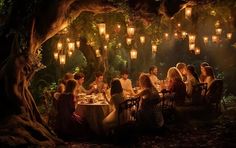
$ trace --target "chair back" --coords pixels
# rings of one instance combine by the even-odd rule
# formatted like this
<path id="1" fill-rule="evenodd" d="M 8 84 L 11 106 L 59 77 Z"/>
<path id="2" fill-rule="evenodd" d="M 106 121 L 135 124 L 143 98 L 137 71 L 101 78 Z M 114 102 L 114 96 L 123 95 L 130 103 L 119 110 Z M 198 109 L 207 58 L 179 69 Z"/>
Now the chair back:
<path id="1" fill-rule="evenodd" d="M 209 101 L 209 103 L 220 103 L 221 99 L 222 99 L 223 91 L 223 80 L 221 79 L 217 79 L 213 80 L 213 81 L 209 87 L 207 91 L 206 96 L 207 101 Z"/>
<path id="2" fill-rule="evenodd" d="M 192 99 L 192 103 L 195 104 L 200 104 L 204 102 L 206 96 L 207 88 L 207 83 L 200 83 L 198 84 L 193 86 L 192 97 L 191 95 Z"/>
<path id="3" fill-rule="evenodd" d="M 118 124 L 121 125 L 121 118 L 127 120 L 131 120 L 135 121 L 136 119 L 136 112 L 138 111 L 139 107 L 140 97 L 136 97 L 138 98 L 134 98 L 128 99 L 123 102 L 119 104 L 118 113 Z"/>

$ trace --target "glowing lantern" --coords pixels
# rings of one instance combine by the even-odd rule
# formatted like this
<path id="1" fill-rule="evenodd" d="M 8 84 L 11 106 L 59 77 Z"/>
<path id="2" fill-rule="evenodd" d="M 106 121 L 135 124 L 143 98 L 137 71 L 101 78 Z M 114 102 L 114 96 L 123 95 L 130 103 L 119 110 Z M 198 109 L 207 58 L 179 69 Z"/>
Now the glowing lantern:
<path id="1" fill-rule="evenodd" d="M 176 25 L 179 27 L 181 27 L 181 24 L 179 23 Z"/>
<path id="2" fill-rule="evenodd" d="M 132 41 L 132 39 L 130 38 L 126 38 L 126 41 L 127 45 L 130 45 Z"/>
<path id="3" fill-rule="evenodd" d="M 104 49 L 107 50 L 107 45 L 104 45 Z"/>
<path id="4" fill-rule="evenodd" d="M 105 40 L 108 41 L 109 39 L 109 34 L 105 34 Z"/>
<path id="5" fill-rule="evenodd" d="M 216 35 L 212 35 L 212 42 L 217 42 L 218 41 L 218 37 Z"/>
<path id="6" fill-rule="evenodd" d="M 70 42 L 70 38 L 67 38 L 66 41 L 69 42 Z"/>
<path id="7" fill-rule="evenodd" d="M 221 35 L 222 31 L 222 29 L 221 28 L 217 28 L 216 30 L 216 34 L 219 35 Z"/>
<path id="8" fill-rule="evenodd" d="M 174 33 L 174 37 L 177 38 L 178 38 L 178 33 Z"/>
<path id="9" fill-rule="evenodd" d="M 58 57 L 58 52 L 54 52 L 54 57 L 57 61 Z"/>
<path id="10" fill-rule="evenodd" d="M 227 33 L 227 39 L 231 39 L 232 37 L 232 33 Z"/>
<path id="11" fill-rule="evenodd" d="M 168 33 L 164 33 L 165 40 L 166 39 L 168 39 L 169 35 Z"/>
<path id="12" fill-rule="evenodd" d="M 220 21 L 218 19 L 215 24 L 216 29 L 217 28 L 220 27 Z"/>
<path id="13" fill-rule="evenodd" d="M 96 57 L 100 57 L 101 56 L 100 51 L 99 49 L 96 49 L 95 54 L 96 52 Z"/>
<path id="14" fill-rule="evenodd" d="M 184 31 L 182 31 L 182 36 L 184 39 L 187 35 L 188 34 Z"/>
<path id="15" fill-rule="evenodd" d="M 80 41 L 76 41 L 76 45 L 78 49 L 80 46 Z"/>
<path id="16" fill-rule="evenodd" d="M 119 24 L 117 24 L 117 28 L 120 29 L 121 27 L 121 25 Z"/>
<path id="17" fill-rule="evenodd" d="M 195 44 L 194 43 L 190 43 L 189 46 L 189 50 L 194 50 L 195 48 Z"/>
<path id="18" fill-rule="evenodd" d="M 190 43 L 194 43 L 196 38 L 196 36 L 194 35 L 189 35 L 189 41 Z"/>
<path id="19" fill-rule="evenodd" d="M 75 43 L 73 42 L 69 42 L 68 45 L 68 49 L 74 51 L 75 47 Z"/>
<path id="20" fill-rule="evenodd" d="M 185 16 L 186 18 L 191 17 L 192 13 L 192 7 L 186 7 L 185 10 Z"/>
<path id="21" fill-rule="evenodd" d="M 137 50 L 136 49 L 132 49 L 130 52 L 131 59 L 137 59 Z"/>
<path id="22" fill-rule="evenodd" d="M 73 52 L 70 50 L 69 49 L 68 53 L 69 58 L 71 56 Z"/>
<path id="23" fill-rule="evenodd" d="M 196 47 L 195 50 L 195 55 L 199 55 L 200 53 L 200 49 Z"/>
<path id="24" fill-rule="evenodd" d="M 98 24 L 99 33 L 100 35 L 104 35 L 106 32 L 106 24 L 105 23 L 102 23 Z"/>
<path id="25" fill-rule="evenodd" d="M 157 45 L 153 44 L 152 45 L 152 52 L 155 53 L 157 52 Z"/>
<path id="26" fill-rule="evenodd" d="M 60 50 L 62 49 L 62 44 L 63 43 L 59 42 L 57 44 L 57 49 Z"/>
<path id="27" fill-rule="evenodd" d="M 145 42 L 145 36 L 140 36 L 140 41 L 143 45 Z"/>
<path id="28" fill-rule="evenodd" d="M 133 36 L 134 34 L 135 28 L 133 27 L 127 27 L 127 33 L 129 36 Z"/>
<path id="29" fill-rule="evenodd" d="M 208 41 L 208 37 L 204 36 L 203 39 L 204 43 L 206 44 Z"/>
<path id="30" fill-rule="evenodd" d="M 120 43 L 118 43 L 118 48 L 120 48 L 122 44 Z"/>
<path id="31" fill-rule="evenodd" d="M 63 55 L 59 55 L 59 63 L 63 65 L 65 64 L 66 60 L 66 55 L 62 54 Z"/>

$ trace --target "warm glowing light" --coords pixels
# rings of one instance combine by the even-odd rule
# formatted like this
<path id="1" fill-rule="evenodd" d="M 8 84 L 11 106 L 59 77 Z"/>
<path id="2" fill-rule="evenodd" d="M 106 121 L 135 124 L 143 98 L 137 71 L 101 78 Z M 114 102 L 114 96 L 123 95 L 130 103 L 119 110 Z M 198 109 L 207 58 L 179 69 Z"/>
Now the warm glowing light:
<path id="1" fill-rule="evenodd" d="M 60 50 L 62 49 L 62 44 L 63 43 L 59 42 L 57 44 L 57 49 Z"/>
<path id="2" fill-rule="evenodd" d="M 145 36 L 140 36 L 140 41 L 143 45 L 145 42 Z"/>
<path id="3" fill-rule="evenodd" d="M 104 49 L 107 50 L 107 45 L 104 45 Z"/>
<path id="4" fill-rule="evenodd" d="M 181 27 L 181 24 L 179 23 L 176 25 L 179 27 Z"/>
<path id="5" fill-rule="evenodd" d="M 152 52 L 155 53 L 157 52 L 157 45 L 156 44 L 152 44 Z"/>
<path id="6" fill-rule="evenodd" d="M 189 35 L 189 42 L 191 43 L 195 43 L 196 36 L 194 35 Z"/>
<path id="7" fill-rule="evenodd" d="M 119 24 L 117 24 L 117 28 L 120 29 L 121 27 L 121 25 Z"/>
<path id="8" fill-rule="evenodd" d="M 185 16 L 186 18 L 191 17 L 192 13 L 192 7 L 186 7 L 185 10 Z"/>
<path id="9" fill-rule="evenodd" d="M 118 43 L 118 48 L 119 48 L 123 45 L 121 43 Z"/>
<path id="10" fill-rule="evenodd" d="M 130 45 L 132 41 L 132 39 L 130 38 L 126 38 L 126 41 L 127 45 Z"/>
<path id="11" fill-rule="evenodd" d="M 129 36 L 133 36 L 135 31 L 135 28 L 133 27 L 127 27 L 127 33 Z"/>
<path id="12" fill-rule="evenodd" d="M 174 33 L 174 37 L 177 38 L 178 38 L 178 33 Z"/>
<path id="13" fill-rule="evenodd" d="M 213 10 L 209 13 L 214 16 L 216 15 L 216 11 L 214 10 Z"/>
<path id="14" fill-rule="evenodd" d="M 80 41 L 76 41 L 76 45 L 78 49 L 80 46 Z"/>
<path id="15" fill-rule="evenodd" d="M 104 35 L 106 32 L 106 24 L 104 23 L 99 23 L 98 25 L 99 33 L 100 35 Z"/>
<path id="16" fill-rule="evenodd" d="M 220 27 L 220 21 L 218 19 L 215 24 L 216 29 L 217 28 Z"/>
<path id="17" fill-rule="evenodd" d="M 212 42 L 217 42 L 218 41 L 218 37 L 216 35 L 212 35 Z"/>
<path id="18" fill-rule="evenodd" d="M 99 49 L 96 49 L 95 54 L 96 52 L 96 57 L 100 57 L 101 56 L 100 51 Z"/>
<path id="19" fill-rule="evenodd" d="M 109 34 L 105 34 L 105 40 L 108 41 L 109 39 Z"/>
<path id="20" fill-rule="evenodd" d="M 219 35 L 221 35 L 222 31 L 222 29 L 221 28 L 217 28 L 216 30 L 216 34 Z"/>
<path id="21" fill-rule="evenodd" d="M 56 61 L 58 58 L 58 52 L 54 52 L 54 57 Z"/>
<path id="22" fill-rule="evenodd" d="M 131 59 L 137 59 L 137 50 L 136 49 L 132 49 L 130 52 Z"/>
<path id="23" fill-rule="evenodd" d="M 70 38 L 67 38 L 66 41 L 69 42 L 70 42 Z"/>
<path id="24" fill-rule="evenodd" d="M 195 55 L 199 55 L 200 53 L 200 48 L 196 47 L 195 50 Z"/>
<path id="25" fill-rule="evenodd" d="M 165 40 L 166 39 L 168 39 L 169 35 L 168 33 L 164 33 Z"/>
<path id="26" fill-rule="evenodd" d="M 187 35 L 187 32 L 183 31 L 182 32 L 182 36 L 184 39 Z"/>
<path id="27" fill-rule="evenodd" d="M 68 50 L 74 51 L 75 47 L 75 43 L 73 42 L 69 42 L 68 45 Z"/>
<path id="28" fill-rule="evenodd" d="M 205 44 L 208 43 L 208 37 L 204 36 L 203 39 L 203 40 Z"/>
<path id="29" fill-rule="evenodd" d="M 70 49 L 68 52 L 68 56 L 70 57 L 73 53 Z"/>
<path id="30" fill-rule="evenodd" d="M 227 33 L 227 39 L 231 39 L 232 37 L 232 33 Z"/>
<path id="31" fill-rule="evenodd" d="M 195 48 L 195 44 L 194 43 L 190 43 L 189 46 L 189 50 L 194 50 Z"/>
<path id="32" fill-rule="evenodd" d="M 65 64 L 66 60 L 66 55 L 62 54 L 63 55 L 59 55 L 59 63 L 63 65 Z"/>

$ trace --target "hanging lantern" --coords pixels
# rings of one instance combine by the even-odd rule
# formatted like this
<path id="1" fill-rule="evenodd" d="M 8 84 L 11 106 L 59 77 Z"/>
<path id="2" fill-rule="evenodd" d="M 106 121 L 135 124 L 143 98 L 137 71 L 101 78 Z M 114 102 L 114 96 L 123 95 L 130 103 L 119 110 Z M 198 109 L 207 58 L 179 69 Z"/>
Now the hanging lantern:
<path id="1" fill-rule="evenodd" d="M 227 39 L 229 39 L 229 41 L 232 37 L 232 33 L 227 33 Z"/>
<path id="2" fill-rule="evenodd" d="M 209 37 L 205 36 L 204 35 L 203 40 L 205 44 L 208 43 L 208 38 Z"/>
<path id="3" fill-rule="evenodd" d="M 215 24 L 215 27 L 218 28 L 220 27 L 220 21 L 218 19 Z"/>
<path id="4" fill-rule="evenodd" d="M 69 42 L 68 45 L 68 50 L 74 51 L 75 47 L 75 43 L 73 42 Z"/>
<path id="5" fill-rule="evenodd" d="M 178 22 L 177 27 L 181 27 L 181 24 L 179 23 Z"/>
<path id="6" fill-rule="evenodd" d="M 156 44 L 152 44 L 152 53 L 156 53 L 157 51 L 157 45 Z"/>
<path id="7" fill-rule="evenodd" d="M 99 23 L 98 25 L 99 33 L 100 35 L 104 35 L 106 32 L 106 24 L 104 23 Z"/>
<path id="8" fill-rule="evenodd" d="M 54 57 L 56 61 L 58 58 L 58 54 L 59 56 L 58 52 L 54 52 Z"/>
<path id="9" fill-rule="evenodd" d="M 168 33 L 164 33 L 164 36 L 166 40 L 169 38 L 169 34 Z"/>
<path id="10" fill-rule="evenodd" d="M 61 42 L 58 42 L 57 45 L 57 50 L 61 50 L 63 45 Z"/>
<path id="11" fill-rule="evenodd" d="M 140 41 L 143 45 L 145 42 L 145 36 L 140 36 Z"/>
<path id="12" fill-rule="evenodd" d="M 96 52 L 96 57 L 100 57 L 101 56 L 100 51 L 99 49 L 96 49 L 95 54 Z"/>
<path id="13" fill-rule="evenodd" d="M 217 28 L 216 31 L 216 35 L 221 35 L 222 31 L 222 29 L 221 28 Z"/>
<path id="14" fill-rule="evenodd" d="M 189 50 L 195 50 L 195 44 L 194 43 L 190 43 L 189 46 Z"/>
<path id="15" fill-rule="evenodd" d="M 80 46 L 80 41 L 76 41 L 76 45 L 78 49 Z"/>
<path id="16" fill-rule="evenodd" d="M 192 13 L 192 7 L 186 7 L 185 10 L 185 17 L 187 18 L 191 17 Z"/>
<path id="17" fill-rule="evenodd" d="M 117 47 L 120 48 L 121 48 L 122 44 L 120 43 L 118 43 Z"/>
<path id="18" fill-rule="evenodd" d="M 117 24 L 117 28 L 120 29 L 121 29 L 121 25 L 119 24 Z"/>
<path id="19" fill-rule="evenodd" d="M 70 57 L 73 53 L 70 49 L 68 52 L 68 56 Z"/>
<path id="20" fill-rule="evenodd" d="M 195 43 L 196 36 L 194 35 L 189 35 L 189 43 Z"/>
<path id="21" fill-rule="evenodd" d="M 199 55 L 200 53 L 200 48 L 196 47 L 195 50 L 195 55 Z"/>
<path id="22" fill-rule="evenodd" d="M 132 49 L 130 52 L 131 59 L 137 59 L 137 50 L 136 49 Z"/>
<path id="23" fill-rule="evenodd" d="M 70 42 L 70 38 L 66 38 L 66 41 L 69 42 Z"/>
<path id="24" fill-rule="evenodd" d="M 107 45 L 104 45 L 104 50 L 107 50 Z"/>
<path id="25" fill-rule="evenodd" d="M 132 41 L 132 39 L 130 38 L 126 38 L 126 41 L 127 45 L 130 45 Z"/>
<path id="26" fill-rule="evenodd" d="M 109 39 L 109 34 L 105 34 L 105 40 L 108 41 Z"/>
<path id="27" fill-rule="evenodd" d="M 182 36 L 184 39 L 187 35 L 187 32 L 183 31 L 182 32 Z"/>
<path id="28" fill-rule="evenodd" d="M 212 42 L 216 42 L 215 43 L 218 41 L 218 37 L 216 35 L 212 35 Z"/>
<path id="29" fill-rule="evenodd" d="M 135 28 L 133 27 L 127 27 L 127 33 L 129 36 L 133 36 L 135 31 Z"/>
<path id="30" fill-rule="evenodd" d="M 66 60 L 66 55 L 62 54 L 63 55 L 59 55 L 59 63 L 63 65 L 65 64 Z"/>
<path id="31" fill-rule="evenodd" d="M 178 33 L 175 32 L 174 35 L 175 38 L 178 38 Z"/>

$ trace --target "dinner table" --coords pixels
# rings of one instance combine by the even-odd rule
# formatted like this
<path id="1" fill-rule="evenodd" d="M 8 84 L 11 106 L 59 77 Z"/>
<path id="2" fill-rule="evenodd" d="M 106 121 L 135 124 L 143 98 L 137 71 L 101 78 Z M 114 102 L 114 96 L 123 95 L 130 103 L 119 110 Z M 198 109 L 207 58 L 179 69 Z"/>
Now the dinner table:
<path id="1" fill-rule="evenodd" d="M 101 135 L 102 134 L 104 133 L 103 125 L 103 121 L 106 116 L 112 111 L 112 107 L 109 104 L 105 99 L 103 95 L 99 93 L 99 94 L 86 95 L 78 94 L 77 102 L 76 107 L 76 113 L 80 115 L 82 117 L 86 119 L 89 125 L 91 130 L 97 134 Z"/>

